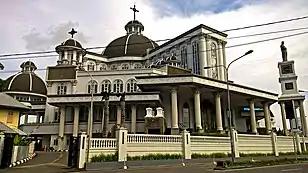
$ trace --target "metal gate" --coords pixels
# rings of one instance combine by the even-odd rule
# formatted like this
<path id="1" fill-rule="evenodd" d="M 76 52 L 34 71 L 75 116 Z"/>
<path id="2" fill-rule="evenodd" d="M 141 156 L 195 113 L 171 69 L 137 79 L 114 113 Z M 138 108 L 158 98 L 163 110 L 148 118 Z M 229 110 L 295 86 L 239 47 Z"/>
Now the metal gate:
<path id="1" fill-rule="evenodd" d="M 68 160 L 68 167 L 74 168 L 72 167 L 77 167 L 77 163 L 78 159 L 79 151 L 78 147 L 79 139 L 78 137 L 71 136 L 69 141 L 69 145 Z"/>
<path id="2" fill-rule="evenodd" d="M 12 157 L 13 147 L 14 137 L 10 135 L 5 135 L 4 142 L 3 154 L 2 155 L 1 164 L 0 168 L 5 169 L 3 168 L 8 168 L 10 166 Z"/>

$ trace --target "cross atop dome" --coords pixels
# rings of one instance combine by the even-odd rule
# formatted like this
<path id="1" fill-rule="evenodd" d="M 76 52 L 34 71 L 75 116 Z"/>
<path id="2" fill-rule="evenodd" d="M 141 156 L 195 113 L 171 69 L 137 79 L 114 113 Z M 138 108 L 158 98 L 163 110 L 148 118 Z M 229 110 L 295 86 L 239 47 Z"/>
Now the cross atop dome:
<path id="1" fill-rule="evenodd" d="M 72 30 L 69 32 L 68 32 L 71 36 L 72 39 L 75 33 L 76 34 L 78 32 L 74 30 L 74 28 L 72 28 Z"/>
<path id="2" fill-rule="evenodd" d="M 134 22 L 136 19 L 136 12 L 138 12 L 140 11 L 136 9 L 136 5 L 134 3 L 134 7 L 130 7 L 130 8 L 134 13 Z"/>

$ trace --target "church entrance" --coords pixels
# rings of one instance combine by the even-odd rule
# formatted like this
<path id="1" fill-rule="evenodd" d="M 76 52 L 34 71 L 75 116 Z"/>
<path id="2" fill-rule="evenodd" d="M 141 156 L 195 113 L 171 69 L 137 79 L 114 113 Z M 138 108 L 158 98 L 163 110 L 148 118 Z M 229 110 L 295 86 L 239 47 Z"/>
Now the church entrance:
<path id="1" fill-rule="evenodd" d="M 161 130 L 159 128 L 157 129 L 148 129 L 148 134 L 155 134 L 160 135 L 161 134 Z"/>
<path id="2" fill-rule="evenodd" d="M 216 130 L 216 123 L 215 112 L 215 108 L 213 103 L 207 100 L 204 100 L 201 105 L 202 119 L 202 126 L 205 132 L 215 132 Z"/>

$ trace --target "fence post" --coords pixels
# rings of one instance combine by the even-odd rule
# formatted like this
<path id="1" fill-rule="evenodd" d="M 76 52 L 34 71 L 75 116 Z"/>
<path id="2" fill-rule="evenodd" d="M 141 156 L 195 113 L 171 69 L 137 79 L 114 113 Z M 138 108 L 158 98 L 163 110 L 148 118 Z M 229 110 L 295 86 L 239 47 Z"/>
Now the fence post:
<path id="1" fill-rule="evenodd" d="M 124 127 L 119 127 L 121 128 L 117 129 L 118 137 L 118 141 L 117 139 L 118 145 L 117 144 L 118 149 L 118 161 L 121 162 L 125 161 L 127 160 L 126 156 L 127 158 L 127 129 Z"/>
<path id="2" fill-rule="evenodd" d="M 86 152 L 87 148 L 86 150 L 88 144 L 87 143 L 87 134 L 84 132 L 83 131 L 80 137 L 79 154 L 78 164 L 78 168 L 81 169 L 85 168 L 86 158 Z"/>
<path id="3" fill-rule="evenodd" d="M 271 131 L 271 135 L 272 149 L 273 153 L 275 156 L 279 156 L 279 154 L 277 146 L 277 134 L 275 132 Z"/>
<path id="4" fill-rule="evenodd" d="M 306 136 L 302 135 L 302 140 L 303 144 L 302 147 L 302 151 L 305 152 L 307 151 L 306 144 L 305 137 Z"/>
<path id="5" fill-rule="evenodd" d="M 182 132 L 182 153 L 184 157 L 182 158 L 185 159 L 191 159 L 191 148 L 190 133 L 188 131 L 184 130 Z"/>
<path id="6" fill-rule="evenodd" d="M 297 130 L 296 132 L 295 129 L 293 133 L 295 140 L 296 151 L 294 152 L 301 153 L 301 149 L 300 140 Z"/>

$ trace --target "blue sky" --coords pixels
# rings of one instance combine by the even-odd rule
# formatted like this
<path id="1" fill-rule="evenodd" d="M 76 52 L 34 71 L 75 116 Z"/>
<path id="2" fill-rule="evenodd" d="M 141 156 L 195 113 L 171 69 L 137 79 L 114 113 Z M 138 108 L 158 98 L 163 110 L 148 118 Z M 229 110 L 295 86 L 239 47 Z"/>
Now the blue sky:
<path id="1" fill-rule="evenodd" d="M 187 17 L 195 14 L 202 13 L 220 13 L 225 11 L 229 11 L 238 9 L 246 5 L 252 5 L 258 3 L 262 3 L 267 0 L 148 0 L 147 3 L 153 7 L 157 13 L 156 14 L 160 17 L 167 17 L 175 15 L 178 15 Z"/>

